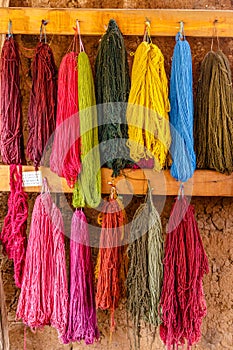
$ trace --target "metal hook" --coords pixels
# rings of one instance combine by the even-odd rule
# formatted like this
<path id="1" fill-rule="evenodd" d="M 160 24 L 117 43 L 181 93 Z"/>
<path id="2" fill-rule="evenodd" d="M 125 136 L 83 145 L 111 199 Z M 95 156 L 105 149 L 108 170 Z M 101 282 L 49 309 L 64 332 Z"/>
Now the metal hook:
<path id="1" fill-rule="evenodd" d="M 143 41 L 147 41 L 145 42 L 149 43 L 151 42 L 150 33 L 150 28 L 151 22 L 146 16 L 145 27 Z"/>
<path id="2" fill-rule="evenodd" d="M 183 39 L 184 35 L 184 22 L 182 21 L 178 22 L 180 23 L 179 34 L 180 34 L 180 38 Z"/>
<path id="3" fill-rule="evenodd" d="M 116 178 L 112 177 L 111 181 L 108 182 L 109 185 L 115 186 L 115 179 Z"/>
<path id="4" fill-rule="evenodd" d="M 182 35 L 184 31 L 184 22 L 182 21 L 180 21 L 180 30 L 179 30 Z"/>
<path id="5" fill-rule="evenodd" d="M 8 26 L 8 37 L 7 35 L 8 39 L 13 36 L 12 29 L 12 21 L 13 20 L 9 19 Z"/>
<path id="6" fill-rule="evenodd" d="M 79 22 L 80 22 L 77 18 L 76 20 L 76 27 L 77 33 L 79 38 L 80 52 L 84 52 L 85 51 L 83 43 L 81 37 L 81 33 L 80 26 Z"/>
<path id="7" fill-rule="evenodd" d="M 117 191 L 115 186 L 112 186 L 111 188 L 110 195 L 110 199 L 116 199 L 117 197 Z"/>
<path id="8" fill-rule="evenodd" d="M 216 37 L 218 46 L 218 50 L 220 50 L 219 40 L 217 31 L 217 27 L 216 24 L 218 23 L 218 19 L 215 19 L 213 22 L 213 31 L 211 45 L 211 51 L 213 51 L 213 45 L 214 37 Z"/>
<path id="9" fill-rule="evenodd" d="M 179 200 L 181 196 L 183 199 L 184 195 L 184 184 L 185 183 L 181 182 L 178 192 L 178 198 Z"/>
<path id="10" fill-rule="evenodd" d="M 149 196 L 151 196 L 153 192 L 154 188 L 155 187 L 151 187 L 151 183 L 150 179 L 147 179 L 147 185 L 148 183 L 147 192 L 147 196 L 151 195 Z"/>
<path id="11" fill-rule="evenodd" d="M 42 181 L 42 184 L 41 193 L 45 193 L 46 192 L 50 193 L 48 182 L 46 177 L 44 177 Z"/>
<path id="12" fill-rule="evenodd" d="M 151 183 L 150 179 L 147 179 L 148 191 L 151 190 Z"/>
<path id="13" fill-rule="evenodd" d="M 40 29 L 40 42 L 42 42 L 42 38 L 44 33 L 44 40 L 46 44 L 47 42 L 46 27 L 46 25 L 50 22 L 47 20 L 42 19 Z"/>
<path id="14" fill-rule="evenodd" d="M 213 36 L 217 36 L 217 26 L 216 26 L 218 22 L 218 19 L 215 19 L 213 22 Z"/>
<path id="15" fill-rule="evenodd" d="M 49 22 L 49 20 L 46 20 L 42 19 L 42 23 L 45 27 Z"/>
<path id="16" fill-rule="evenodd" d="M 147 16 L 146 19 L 145 24 L 148 26 L 150 26 L 151 22 L 149 18 Z"/>
<path id="17" fill-rule="evenodd" d="M 111 181 L 107 183 L 110 185 L 111 185 L 110 198 L 111 199 L 116 199 L 118 194 L 117 191 L 114 179 Z"/>

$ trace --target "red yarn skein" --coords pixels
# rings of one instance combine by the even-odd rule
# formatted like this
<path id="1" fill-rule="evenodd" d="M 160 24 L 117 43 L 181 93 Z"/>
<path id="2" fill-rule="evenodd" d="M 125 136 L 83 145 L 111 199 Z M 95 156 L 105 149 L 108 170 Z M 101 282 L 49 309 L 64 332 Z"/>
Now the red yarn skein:
<path id="1" fill-rule="evenodd" d="M 56 77 L 56 71 L 54 59 L 52 51 L 48 44 L 40 42 L 37 46 L 35 56 L 33 61 L 32 76 L 32 85 L 28 115 L 28 123 L 29 135 L 27 143 L 27 155 L 37 169 L 40 164 L 41 159 L 47 143 L 55 128 L 56 112 L 56 100 L 57 96 Z"/>
<path id="2" fill-rule="evenodd" d="M 4 250 L 8 256 L 8 258 L 13 260 L 14 264 L 14 275 L 15 283 L 17 287 L 21 288 L 25 262 L 27 242 L 27 237 L 26 233 L 28 213 L 28 205 L 27 201 L 28 195 L 23 191 L 22 176 L 22 165 L 10 165 L 10 194 L 8 198 L 8 212 L 4 220 L 2 231 L 0 237 Z"/>
<path id="3" fill-rule="evenodd" d="M 165 246 L 164 269 L 164 276 L 163 287 L 161 297 L 162 319 L 162 323 L 160 327 L 160 335 L 168 350 L 178 349 L 179 345 L 187 345 L 187 349 L 191 349 L 192 345 L 199 341 L 201 334 L 201 325 L 203 317 L 206 315 L 206 304 L 203 291 L 202 281 L 204 274 L 209 272 L 208 261 L 202 242 L 197 223 L 194 216 L 194 209 L 192 205 L 189 205 L 185 197 L 181 197 L 176 199 L 172 209 L 168 227 L 168 232 Z"/>
<path id="4" fill-rule="evenodd" d="M 22 119 L 20 84 L 19 68 L 20 64 L 20 60 L 18 46 L 17 42 L 14 41 L 13 36 L 5 39 L 1 54 L 0 67 L 0 100 L 1 132 L 1 153 L 3 162 L 7 164 L 21 164 L 23 160 L 23 150 Z"/>
<path id="5" fill-rule="evenodd" d="M 65 177 L 67 182 L 70 187 L 73 187 L 81 170 L 80 149 L 80 122 L 78 112 L 78 82 L 77 59 L 77 53 L 73 52 L 70 52 L 63 57 L 59 70 L 58 79 L 57 117 L 56 127 L 52 151 L 50 158 L 50 169 L 61 177 Z"/>

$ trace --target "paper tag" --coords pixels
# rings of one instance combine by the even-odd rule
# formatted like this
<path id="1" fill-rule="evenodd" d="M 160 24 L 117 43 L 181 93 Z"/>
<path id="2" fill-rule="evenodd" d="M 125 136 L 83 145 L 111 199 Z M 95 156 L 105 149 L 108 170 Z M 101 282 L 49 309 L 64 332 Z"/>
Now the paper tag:
<path id="1" fill-rule="evenodd" d="M 27 172 L 23 172 L 22 176 L 23 180 L 23 187 L 31 187 L 42 186 L 42 176 L 41 171 L 29 171 Z"/>

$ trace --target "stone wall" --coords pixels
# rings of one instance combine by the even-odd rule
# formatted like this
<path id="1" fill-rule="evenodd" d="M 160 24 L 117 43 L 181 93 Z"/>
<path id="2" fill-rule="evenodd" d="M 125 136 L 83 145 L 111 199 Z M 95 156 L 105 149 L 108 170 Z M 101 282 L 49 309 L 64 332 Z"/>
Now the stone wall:
<path id="1" fill-rule="evenodd" d="M 204 289 L 207 301 L 208 313 L 203 323 L 202 339 L 194 348 L 200 350 L 229 350 L 233 348 L 233 235 L 233 202 L 231 198 L 203 198 L 193 197 L 191 203 L 195 206 L 196 214 L 204 245 L 209 259 L 210 273 L 204 280 Z M 212 0 L 208 1 L 196 0 L 104 0 L 95 1 L 91 0 L 70 1 L 66 0 L 49 1 L 45 0 L 24 0 L 24 6 L 55 7 L 92 7 L 98 8 L 102 7 L 135 8 L 192 8 L 233 9 L 232 0 Z M 1 255 L 1 262 L 8 314 L 11 350 L 23 349 L 24 339 L 24 324 L 15 321 L 15 312 L 20 291 L 14 286 L 13 275 L 13 267 L 11 262 Z M 91 349 L 119 349 L 126 350 L 130 349 L 131 326 L 127 327 L 125 307 L 125 303 L 123 300 L 116 314 L 117 330 L 113 337 L 112 342 L 109 344 L 109 316 L 106 312 L 98 311 L 98 318 L 101 335 L 101 342 L 93 345 Z M 40 349 L 47 350 L 83 349 L 87 347 L 81 344 L 63 345 L 58 342 L 56 331 L 51 328 L 47 327 L 42 331 L 34 333 L 30 329 L 26 328 L 26 344 L 28 350 Z M 29 71 L 31 60 L 27 51 L 23 50 L 24 47 L 34 48 L 38 40 L 37 36 L 17 35 L 17 39 L 24 55 L 22 59 L 23 66 L 22 85 L 25 142 L 27 138 L 27 111 L 29 99 L 30 79 Z M 188 38 L 191 47 L 193 58 L 194 84 L 195 89 L 198 77 L 201 61 L 210 48 L 211 38 Z M 54 52 L 57 68 L 71 41 L 71 37 L 59 36 L 55 38 L 50 36 L 51 46 Z M 172 53 L 175 42 L 172 37 L 160 38 L 156 37 L 152 40 L 160 47 L 165 57 L 166 70 L 169 77 Z M 154 201 L 156 206 L 163 207 L 162 218 L 164 233 L 169 216 L 173 198 L 167 197 L 164 207 L 162 198 L 155 196 Z M 84 45 L 93 65 L 98 45 L 99 37 L 83 37 Z M 233 40 L 220 38 L 220 44 L 233 67 Z M 1 227 L 7 211 L 7 193 L 0 193 L 0 223 Z M 128 53 L 135 51 L 142 38 L 138 37 L 126 37 L 125 40 Z M 71 195 L 59 199 L 67 225 L 66 230 L 69 230 L 69 212 L 66 202 L 70 203 Z M 143 199 L 141 196 L 133 198 L 127 208 L 128 215 L 131 219 L 134 212 Z M 148 350 L 153 336 L 145 328 L 142 338 L 142 349 Z M 97 211 L 85 209 L 89 222 L 96 225 Z M 164 349 L 158 335 L 151 349 L 156 350 Z M 29 194 L 30 218 L 36 194 Z M 22 6 L 22 1 L 11 0 L 10 6 Z M 132 58 L 129 54 L 129 63 L 132 64 Z M 93 249 L 93 259 L 97 253 Z"/>

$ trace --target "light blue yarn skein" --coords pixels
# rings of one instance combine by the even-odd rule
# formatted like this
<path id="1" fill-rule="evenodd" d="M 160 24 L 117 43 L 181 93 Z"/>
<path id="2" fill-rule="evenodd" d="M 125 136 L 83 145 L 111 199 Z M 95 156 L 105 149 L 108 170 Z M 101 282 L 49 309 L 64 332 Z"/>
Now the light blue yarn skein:
<path id="1" fill-rule="evenodd" d="M 194 150 L 193 125 L 194 106 L 193 104 L 192 59 L 190 46 L 183 35 L 179 32 L 176 36 L 176 43 L 173 54 L 171 71 L 170 88 L 170 103 L 171 105 L 170 118 L 172 141 L 170 149 L 172 158 L 171 175 L 178 181 L 184 182 L 193 176 L 194 171 L 196 167 L 196 156 Z"/>

